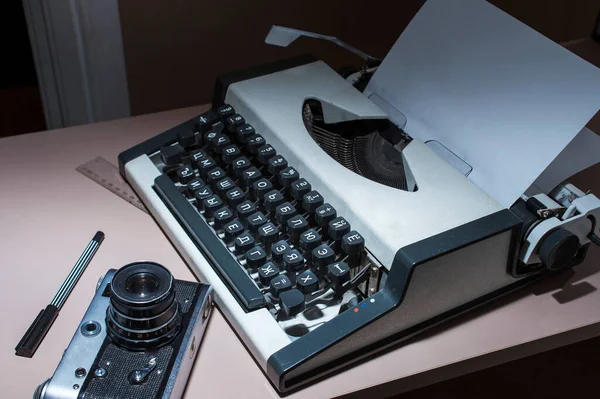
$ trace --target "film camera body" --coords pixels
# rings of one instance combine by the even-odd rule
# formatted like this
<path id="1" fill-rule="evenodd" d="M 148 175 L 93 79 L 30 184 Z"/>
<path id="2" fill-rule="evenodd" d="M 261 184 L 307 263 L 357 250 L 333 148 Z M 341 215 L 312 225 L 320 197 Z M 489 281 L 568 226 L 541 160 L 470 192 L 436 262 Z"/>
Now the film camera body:
<path id="1" fill-rule="evenodd" d="M 208 285 L 176 280 L 166 268 L 154 262 L 137 262 L 125 266 L 118 270 L 110 270 L 99 283 L 94 298 L 52 377 L 37 388 L 33 399 L 67 399 L 142 398 L 146 399 L 179 398 L 183 392 L 212 308 L 212 288 Z"/>

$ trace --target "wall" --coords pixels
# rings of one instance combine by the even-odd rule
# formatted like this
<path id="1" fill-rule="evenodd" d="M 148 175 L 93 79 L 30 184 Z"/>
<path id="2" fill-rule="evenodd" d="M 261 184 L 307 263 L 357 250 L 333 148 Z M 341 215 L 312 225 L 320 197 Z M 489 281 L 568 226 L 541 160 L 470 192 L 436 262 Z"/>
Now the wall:
<path id="1" fill-rule="evenodd" d="M 423 0 L 384 1 L 378 0 L 313 0 L 291 1 L 261 0 L 229 0 L 226 7 L 215 1 L 199 0 L 120 0 L 119 5 L 128 83 L 132 114 L 140 114 L 210 102 L 214 79 L 218 74 L 298 54 L 309 52 L 329 63 L 334 68 L 360 60 L 332 44 L 303 38 L 286 49 L 265 45 L 264 39 L 272 23 L 336 36 L 362 50 L 375 56 L 383 57 L 423 3 Z M 493 0 L 494 4 L 556 41 L 565 41 L 590 35 L 600 5 L 599 0 Z"/>

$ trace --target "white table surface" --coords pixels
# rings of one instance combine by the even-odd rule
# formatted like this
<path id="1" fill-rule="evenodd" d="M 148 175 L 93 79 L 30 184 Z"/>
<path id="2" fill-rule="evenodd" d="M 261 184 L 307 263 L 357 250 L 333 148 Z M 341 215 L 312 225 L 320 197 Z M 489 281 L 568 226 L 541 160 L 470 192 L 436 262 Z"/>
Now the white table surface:
<path id="1" fill-rule="evenodd" d="M 91 300 L 97 280 L 106 270 L 139 260 L 152 260 L 167 266 L 178 279 L 194 279 L 192 274 L 151 217 L 74 170 L 79 165 L 100 155 L 116 165 L 118 153 L 201 112 L 206 107 L 194 107 L 90 125 L 0 139 L 0 265 L 2 271 L 0 347 L 0 384 L 3 398 L 29 398 L 37 385 L 51 376 Z M 433 330 L 391 351 L 295 393 L 290 398 L 320 398 L 333 397 L 367 389 L 375 397 L 401 392 L 592 337 L 600 335 L 600 250 L 592 246 L 584 264 L 579 266 L 563 290 L 552 281 L 524 290 Z M 185 394 L 186 398 L 251 398 L 279 397 L 219 311 L 213 313 Z M 49 333 L 32 359 L 14 356 L 14 348 L 38 312 L 49 302 L 88 242 L 97 230 L 105 231 L 106 239 L 65 305 Z M 582 189 L 592 188 L 590 181 L 595 184 L 595 193 L 600 193 L 598 177 L 599 167 L 575 179 Z"/>

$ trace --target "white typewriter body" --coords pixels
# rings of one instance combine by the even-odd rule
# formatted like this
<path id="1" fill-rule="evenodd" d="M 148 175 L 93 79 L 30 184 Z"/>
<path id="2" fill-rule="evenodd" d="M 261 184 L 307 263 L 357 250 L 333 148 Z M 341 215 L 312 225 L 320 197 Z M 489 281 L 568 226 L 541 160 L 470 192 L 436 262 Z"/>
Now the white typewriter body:
<path id="1" fill-rule="evenodd" d="M 301 175 L 314 182 L 316 187 L 341 214 L 348 215 L 347 220 L 362 233 L 370 244 L 369 248 L 384 267 L 391 264 L 397 250 L 402 247 L 501 210 L 501 206 L 442 159 L 423 142 L 414 139 L 402 152 L 407 169 L 418 189 L 414 191 L 400 190 L 374 182 L 347 169 L 334 160 L 318 146 L 308 133 L 303 121 L 301 110 L 306 100 L 314 99 L 331 104 L 337 117 L 335 121 L 365 119 L 387 119 L 387 115 L 322 61 L 231 84 L 225 101 L 239 111 L 271 143 L 297 168 Z"/>
<path id="2" fill-rule="evenodd" d="M 368 248 L 384 267 L 390 268 L 398 249 L 489 215 L 503 208 L 420 141 L 414 139 L 403 151 L 404 160 L 418 189 L 412 192 L 399 190 L 373 182 L 348 170 L 329 157 L 310 137 L 302 120 L 301 109 L 305 100 L 310 98 L 331 102 L 346 119 L 370 119 L 387 117 L 382 111 L 323 62 L 316 62 L 233 84 L 229 88 L 225 102 L 232 105 L 304 176 L 365 236 Z M 218 305 L 261 366 L 266 369 L 269 357 L 293 341 L 265 308 L 246 313 L 165 205 L 150 188 L 160 173 L 148 156 L 144 155 L 126 164 L 125 169 L 127 178 L 200 280 L 213 285 Z M 445 261 L 419 275 L 425 285 L 438 281 L 427 288 L 408 297 L 412 303 L 408 307 L 402 325 L 406 328 L 514 282 L 514 278 L 506 273 L 509 236 L 505 234 L 475 251 L 458 252 Z M 454 279 L 458 285 L 451 284 L 441 287 L 441 283 L 455 276 L 464 277 Z"/>

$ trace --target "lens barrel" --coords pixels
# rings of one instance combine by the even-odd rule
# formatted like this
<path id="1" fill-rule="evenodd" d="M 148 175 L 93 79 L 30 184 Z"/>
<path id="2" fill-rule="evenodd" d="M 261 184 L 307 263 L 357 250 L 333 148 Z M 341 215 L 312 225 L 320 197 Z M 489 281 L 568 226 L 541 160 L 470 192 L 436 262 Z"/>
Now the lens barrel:
<path id="1" fill-rule="evenodd" d="M 106 323 L 107 327 L 107 333 L 114 343 L 127 349 L 141 351 L 160 347 L 172 341 L 177 335 L 181 327 L 181 316 L 178 303 L 175 299 L 174 279 L 170 272 L 164 267 L 156 263 L 150 262 L 136 262 L 123 267 L 116 272 L 110 285 L 110 304 L 107 309 Z"/>

